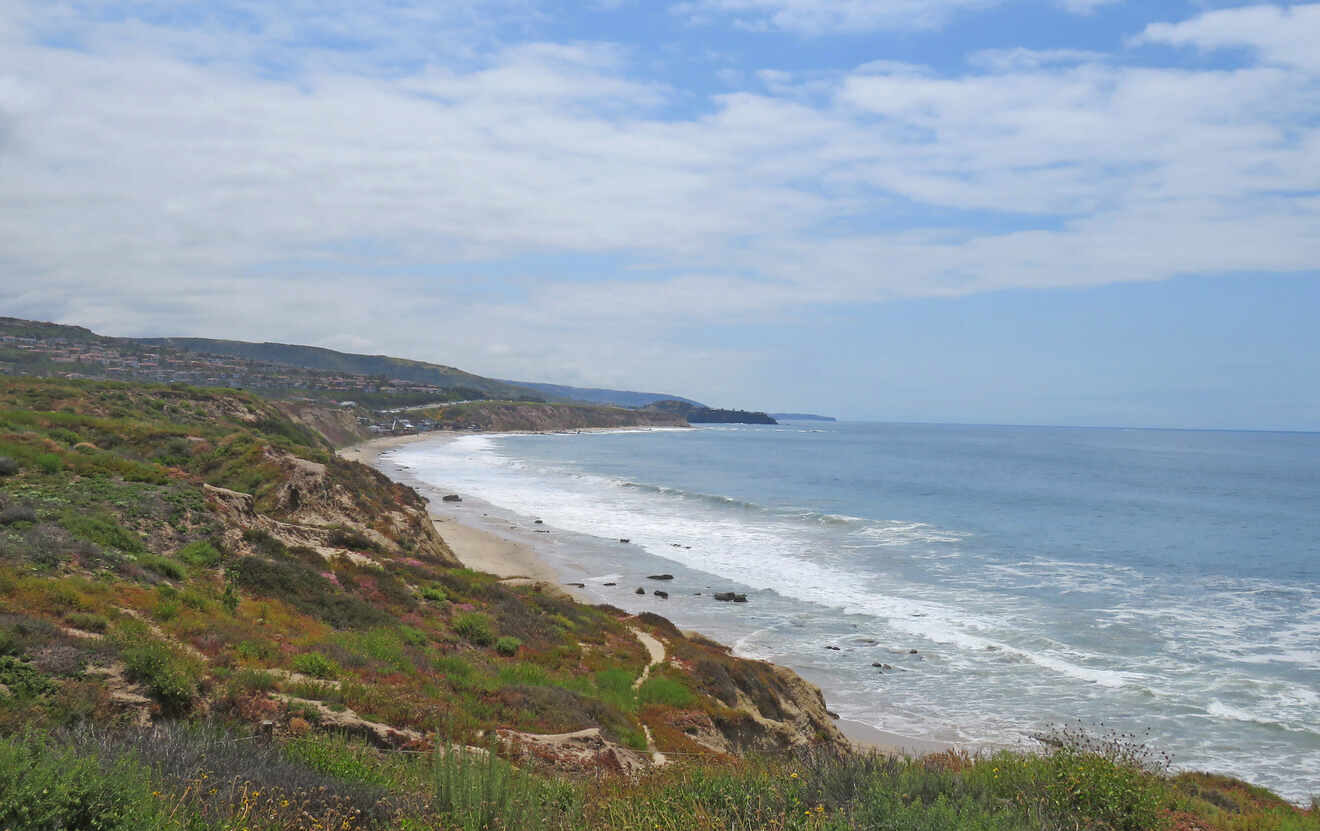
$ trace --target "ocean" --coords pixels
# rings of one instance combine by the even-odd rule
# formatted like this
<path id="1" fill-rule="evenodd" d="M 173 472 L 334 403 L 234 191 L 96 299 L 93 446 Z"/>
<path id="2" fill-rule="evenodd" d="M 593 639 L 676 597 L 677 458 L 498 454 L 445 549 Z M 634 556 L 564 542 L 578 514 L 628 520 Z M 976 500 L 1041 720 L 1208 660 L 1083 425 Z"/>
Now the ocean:
<path id="1" fill-rule="evenodd" d="M 650 610 L 733 645 L 737 653 L 790 666 L 823 689 L 830 707 L 844 718 L 899 736 L 980 746 L 1031 746 L 1031 735 L 1054 724 L 1131 732 L 1174 757 L 1174 766 L 1235 774 L 1300 802 L 1320 793 L 1320 434 L 803 422 L 778 425 L 540 435 L 469 435 L 405 445 L 382 456 L 383 470 L 428 489 L 462 494 L 465 520 L 534 544 L 566 580 L 585 582 L 592 597 L 632 611 Z M 717 590 L 747 593 L 747 604 L 715 602 Z M 666 585 L 646 579 L 659 571 L 675 575 Z"/>

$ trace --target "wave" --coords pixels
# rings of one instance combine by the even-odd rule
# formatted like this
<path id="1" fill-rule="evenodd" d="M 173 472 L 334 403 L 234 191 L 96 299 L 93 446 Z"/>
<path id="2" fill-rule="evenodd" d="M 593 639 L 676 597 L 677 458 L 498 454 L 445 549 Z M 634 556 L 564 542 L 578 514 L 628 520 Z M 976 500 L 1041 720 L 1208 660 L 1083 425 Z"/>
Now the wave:
<path id="1" fill-rule="evenodd" d="M 1257 724 L 1269 728 L 1294 733 L 1305 733 L 1313 735 L 1320 735 L 1316 730 L 1301 726 L 1290 724 L 1268 715 L 1254 712 L 1244 708 L 1227 704 L 1217 699 L 1213 699 L 1205 708 L 1205 712 L 1210 716 L 1221 719 L 1232 721 Z"/>
<path id="2" fill-rule="evenodd" d="M 519 457 L 493 436 L 463 436 L 441 448 L 417 443 L 393 458 L 411 473 L 553 526 L 606 540 L 630 537 L 626 563 L 616 542 L 594 559 L 575 548 L 572 558 L 589 569 L 589 583 L 620 582 L 651 568 L 672 571 L 682 579 L 758 591 L 751 606 L 729 616 L 728 642 L 759 657 L 811 668 L 851 717 L 893 729 L 898 720 L 946 725 L 981 736 L 1005 735 L 1042 718 L 1087 713 L 1154 723 L 1179 742 L 1178 757 L 1209 759 L 1225 729 L 1251 742 L 1299 742 L 1289 730 L 1310 730 L 1316 695 L 1277 685 L 1256 690 L 1244 685 L 1254 677 L 1305 682 L 1316 665 L 1320 602 L 1315 590 L 1234 578 L 1182 580 L 1112 562 L 1079 548 L 998 552 L 992 539 L 918 520 L 885 520 L 764 502 L 645 481 L 646 467 L 618 464 L 607 471 L 631 470 L 631 476 L 607 475 L 555 457 Z M 864 648 L 822 654 L 821 639 L 843 639 L 856 634 L 872 636 L 879 650 L 904 648 L 884 661 L 901 664 L 909 646 L 922 648 L 905 673 L 880 674 Z M 728 610 L 675 595 L 665 613 L 704 615 L 703 622 Z"/>

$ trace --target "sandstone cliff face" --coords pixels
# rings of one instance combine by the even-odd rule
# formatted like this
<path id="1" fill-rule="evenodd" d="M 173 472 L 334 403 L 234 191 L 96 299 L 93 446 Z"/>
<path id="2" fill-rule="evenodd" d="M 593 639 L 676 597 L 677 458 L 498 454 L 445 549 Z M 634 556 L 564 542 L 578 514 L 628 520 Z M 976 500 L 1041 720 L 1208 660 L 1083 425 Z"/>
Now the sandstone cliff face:
<path id="1" fill-rule="evenodd" d="M 755 671 L 742 674 L 731 695 L 720 696 L 729 708 L 695 718 L 689 717 L 680 729 L 697 743 L 718 751 L 738 755 L 749 753 L 773 753 L 811 746 L 827 746 L 841 752 L 849 751 L 852 745 L 841 733 L 827 710 L 822 692 L 789 669 L 757 661 L 731 659 L 736 663 L 757 665 Z"/>
<path id="2" fill-rule="evenodd" d="M 272 447 L 265 452 L 266 461 L 278 471 L 274 490 L 263 498 L 260 510 L 253 495 L 208 485 L 204 486 L 209 504 L 226 519 L 225 543 L 235 550 L 244 550 L 243 533 L 252 530 L 262 530 L 286 545 L 312 548 L 327 558 L 342 556 L 352 559 L 370 558 L 375 553 L 396 557 L 413 557 L 447 565 L 459 565 L 457 558 L 433 528 L 424 500 L 410 489 L 392 482 L 367 466 L 333 457 L 328 464 L 300 458 Z"/>
<path id="3" fill-rule="evenodd" d="M 685 635 L 662 618 L 645 614 L 642 619 L 654 623 L 658 635 L 664 636 L 670 651 L 669 666 L 687 675 L 694 689 L 707 696 L 704 707 L 668 713 L 658 731 L 671 747 L 690 743 L 690 749 L 739 755 L 747 753 L 778 753 L 806 747 L 825 747 L 839 753 L 851 753 L 852 745 L 836 726 L 834 717 L 828 712 L 821 691 L 789 669 L 769 663 L 733 656 L 727 647 L 695 634 Z"/>
<path id="4" fill-rule="evenodd" d="M 358 416 L 368 414 L 355 408 L 343 408 L 319 403 L 282 401 L 275 403 L 279 410 L 293 421 L 315 430 L 322 435 L 335 447 L 341 447 L 371 438 L 371 434 L 358 422 Z"/>

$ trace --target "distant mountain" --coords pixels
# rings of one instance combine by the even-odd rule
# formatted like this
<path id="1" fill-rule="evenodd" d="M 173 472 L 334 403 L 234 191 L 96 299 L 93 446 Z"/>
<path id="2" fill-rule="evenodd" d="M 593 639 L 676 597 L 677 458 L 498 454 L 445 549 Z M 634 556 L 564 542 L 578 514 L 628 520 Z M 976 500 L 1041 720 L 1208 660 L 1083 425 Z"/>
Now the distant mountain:
<path id="1" fill-rule="evenodd" d="M 653 403 L 642 409 L 646 411 L 682 416 L 691 424 L 707 423 L 777 424 L 776 420 L 763 412 L 709 408 L 684 401 L 671 399 Z"/>
<path id="2" fill-rule="evenodd" d="M 641 408 L 657 402 L 670 400 L 679 401 L 697 407 L 705 407 L 700 402 L 674 395 L 598 388 L 585 388 L 553 384 L 502 380 L 502 382 L 533 390 L 547 397 L 588 403 L 611 404 L 617 406 L 632 408 Z"/>
<path id="3" fill-rule="evenodd" d="M 823 415 L 804 413 L 771 413 L 770 416 L 780 421 L 807 421 L 830 422 L 837 422 L 837 418 Z"/>
<path id="4" fill-rule="evenodd" d="M 382 408 L 475 399 L 522 400 L 600 404 L 637 409 L 668 399 L 689 407 L 703 408 L 701 403 L 676 395 L 502 380 L 484 377 L 448 366 L 381 355 L 364 355 L 302 345 L 188 337 L 120 338 L 100 335 L 81 327 L 0 317 L 0 374 L 130 379 L 258 389 L 269 395 L 353 400 L 365 406 Z"/>
<path id="5" fill-rule="evenodd" d="M 492 398 L 516 399 L 527 394 L 526 390 L 509 383 L 480 376 L 447 366 L 380 355 L 366 355 L 340 352 L 324 348 L 268 342 L 259 343 L 201 338 L 132 338 L 137 343 L 199 353 L 224 355 L 251 360 L 282 364 L 305 369 L 381 377 L 445 387 L 462 387 L 480 392 Z"/>

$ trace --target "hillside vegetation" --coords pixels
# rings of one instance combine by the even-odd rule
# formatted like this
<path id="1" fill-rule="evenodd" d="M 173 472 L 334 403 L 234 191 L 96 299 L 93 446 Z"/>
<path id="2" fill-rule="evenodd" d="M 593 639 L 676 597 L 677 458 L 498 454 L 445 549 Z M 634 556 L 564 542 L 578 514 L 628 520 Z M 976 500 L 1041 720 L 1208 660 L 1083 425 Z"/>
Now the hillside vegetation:
<path id="1" fill-rule="evenodd" d="M 479 401 L 444 406 L 423 410 L 418 413 L 448 427 L 489 431 L 553 431 L 599 428 L 650 427 L 685 427 L 689 424 L 681 414 L 644 410 L 635 410 L 603 405 L 525 402 L 514 401 Z"/>
<path id="2" fill-rule="evenodd" d="M 1050 754 L 971 757 L 952 753 L 911 761 L 856 754 L 838 733 L 819 693 L 787 669 L 731 656 L 727 649 L 653 616 L 577 604 L 548 585 L 505 581 L 462 568 L 430 522 L 421 497 L 370 469 L 334 456 L 326 439 L 259 398 L 230 390 L 8 378 L 0 386 L 0 829 L 842 829 L 1319 829 L 1320 819 L 1242 782 L 1199 774 L 1168 775 L 1162 760 L 1124 737 L 1098 742 L 1081 733 L 1059 733 Z"/>

